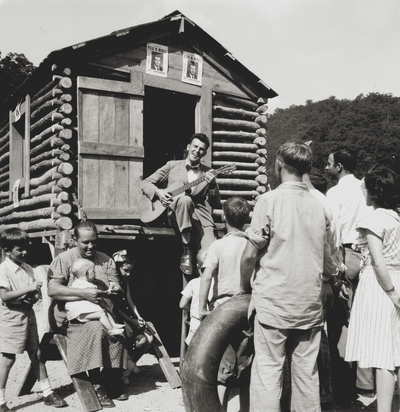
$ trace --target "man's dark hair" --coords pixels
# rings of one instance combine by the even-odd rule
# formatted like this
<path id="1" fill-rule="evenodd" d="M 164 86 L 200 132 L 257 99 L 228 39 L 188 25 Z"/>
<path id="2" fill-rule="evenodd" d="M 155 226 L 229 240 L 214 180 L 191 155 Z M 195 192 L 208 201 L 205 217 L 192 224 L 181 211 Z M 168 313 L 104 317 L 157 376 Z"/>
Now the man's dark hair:
<path id="1" fill-rule="evenodd" d="M 284 168 L 290 173 L 300 177 L 309 171 L 312 163 L 312 152 L 311 148 L 307 145 L 303 143 L 283 143 L 278 149 L 276 153 L 276 158 L 284 163 Z"/>
<path id="2" fill-rule="evenodd" d="M 335 166 L 339 163 L 342 165 L 345 170 L 351 173 L 355 170 L 356 166 L 357 160 L 356 154 L 354 152 L 347 149 L 340 149 L 333 152 L 332 153 L 334 160 Z"/>
<path id="3" fill-rule="evenodd" d="M 226 219 L 229 224 L 233 227 L 238 229 L 242 228 L 244 224 L 248 223 L 249 219 L 250 211 L 250 207 L 248 203 L 244 198 L 240 197 L 231 197 L 224 202 L 223 207 L 223 211 Z"/>
<path id="4" fill-rule="evenodd" d="M 74 231 L 74 236 L 77 240 L 79 237 L 79 231 L 82 230 L 93 230 L 96 234 L 97 235 L 98 234 L 97 229 L 95 225 L 92 221 L 86 220 L 87 221 L 82 221 L 75 226 Z"/>
<path id="5" fill-rule="evenodd" d="M 10 228 L 1 232 L 0 239 L 1 248 L 10 251 L 16 246 L 28 248 L 30 243 L 28 234 L 24 231 L 18 228 Z"/>
<path id="6" fill-rule="evenodd" d="M 206 149 L 208 149 L 210 145 L 210 143 L 209 139 L 205 134 L 201 133 L 196 133 L 192 135 L 189 141 L 189 144 L 191 144 L 194 139 L 197 139 L 204 143 L 206 145 Z"/>
<path id="7" fill-rule="evenodd" d="M 375 166 L 367 172 L 364 178 L 365 186 L 371 198 L 375 203 L 379 207 L 387 209 L 396 209 L 399 205 L 399 184 L 397 175 L 389 168 L 382 166 Z"/>

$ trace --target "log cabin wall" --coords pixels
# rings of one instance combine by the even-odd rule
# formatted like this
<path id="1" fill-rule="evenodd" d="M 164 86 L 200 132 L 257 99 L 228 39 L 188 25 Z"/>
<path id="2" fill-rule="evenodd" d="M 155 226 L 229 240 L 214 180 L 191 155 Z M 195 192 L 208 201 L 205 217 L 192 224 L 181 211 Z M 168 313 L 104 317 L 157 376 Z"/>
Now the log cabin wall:
<path id="1" fill-rule="evenodd" d="M 258 99 L 258 104 L 250 100 L 221 93 L 213 93 L 213 116 L 212 123 L 213 127 L 212 138 L 212 165 L 216 169 L 230 163 L 236 163 L 236 169 L 232 174 L 217 179 L 220 189 L 222 203 L 231 196 L 240 196 L 248 200 L 249 204 L 253 208 L 258 196 L 266 191 L 267 185 L 266 164 L 267 160 L 266 137 L 267 107 L 263 98 Z M 214 218 L 218 222 L 222 215 L 222 210 L 213 210 Z"/>
<path id="2" fill-rule="evenodd" d="M 28 232 L 64 229 L 72 229 L 75 207 L 71 189 L 75 183 L 74 173 L 76 166 L 74 153 L 76 145 L 76 111 L 74 107 L 75 96 L 71 93 L 73 84 L 70 69 L 59 70 L 54 65 L 47 84 L 32 96 L 28 96 L 22 104 L 24 108 L 25 128 L 20 134 L 22 145 L 13 147 L 15 129 L 22 129 L 18 125 L 20 117 L 20 104 L 10 114 L 10 122 L 0 130 L 0 231 L 13 227 L 18 227 Z M 21 169 L 20 175 L 10 173 L 14 168 Z M 14 186 L 19 179 L 19 187 Z"/>

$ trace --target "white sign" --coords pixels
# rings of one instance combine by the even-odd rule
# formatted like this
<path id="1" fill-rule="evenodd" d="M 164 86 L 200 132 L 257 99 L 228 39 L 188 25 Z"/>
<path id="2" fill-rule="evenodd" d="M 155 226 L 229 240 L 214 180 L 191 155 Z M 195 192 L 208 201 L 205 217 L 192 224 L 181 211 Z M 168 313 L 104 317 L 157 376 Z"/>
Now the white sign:
<path id="1" fill-rule="evenodd" d="M 147 43 L 147 50 L 146 69 L 146 73 L 163 77 L 167 77 L 168 67 L 168 47 L 166 46 L 156 44 L 152 43 Z"/>
<path id="2" fill-rule="evenodd" d="M 186 52 L 183 52 L 182 80 L 184 82 L 194 84 L 200 86 L 202 82 L 203 60 L 202 56 Z"/>

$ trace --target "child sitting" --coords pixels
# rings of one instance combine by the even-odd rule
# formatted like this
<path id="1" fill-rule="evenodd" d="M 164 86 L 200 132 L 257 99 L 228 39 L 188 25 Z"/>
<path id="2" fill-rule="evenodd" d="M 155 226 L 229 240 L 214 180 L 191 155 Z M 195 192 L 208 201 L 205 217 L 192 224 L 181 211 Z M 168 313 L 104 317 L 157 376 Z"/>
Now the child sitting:
<path id="1" fill-rule="evenodd" d="M 3 230 L 0 236 L 1 246 L 7 256 L 0 266 L 0 351 L 0 412 L 14 411 L 7 406 L 5 398 L 5 389 L 10 370 L 15 363 L 16 355 L 22 353 L 26 350 L 32 363 L 33 370 L 39 382 L 43 393 L 45 406 L 63 407 L 67 405 L 65 401 L 52 392 L 45 365 L 40 359 L 39 340 L 35 315 L 32 306 L 36 300 L 42 283 L 35 280 L 32 267 L 25 263 L 28 255 L 29 238 L 27 233 L 17 228 Z"/>
<path id="2" fill-rule="evenodd" d="M 126 250 L 121 250 L 114 253 L 112 257 L 116 265 L 118 275 L 123 293 L 114 299 L 114 310 L 118 319 L 126 324 L 126 334 L 129 345 L 128 350 L 131 358 L 128 362 L 128 368 L 123 375 L 125 383 L 128 383 L 130 372 L 139 373 L 140 371 L 136 363 L 147 350 L 153 340 L 153 337 L 147 328 L 145 320 L 140 315 L 136 306 L 132 300 L 130 286 L 128 280 L 132 272 L 134 265 L 133 260 L 129 258 Z"/>
<path id="3" fill-rule="evenodd" d="M 200 324 L 199 309 L 199 302 L 200 286 L 201 278 L 202 277 L 198 277 L 189 282 L 181 293 L 182 295 L 179 305 L 181 309 L 186 311 L 190 313 L 190 319 L 189 332 L 185 340 L 185 344 L 189 345 L 194 334 Z M 201 249 L 197 255 L 197 267 L 199 272 L 201 276 L 204 270 L 203 265 L 207 255 L 207 249 Z M 210 290 L 209 298 L 212 296 L 212 290 Z"/>
<path id="4" fill-rule="evenodd" d="M 79 300 L 77 301 L 67 302 L 65 306 L 66 307 L 67 315 L 69 321 L 77 321 L 83 323 L 94 320 L 99 320 L 106 329 L 110 335 L 120 335 L 124 333 L 124 325 L 116 323 L 109 312 L 104 309 L 99 305 L 86 300 Z M 71 271 L 75 278 L 75 279 L 71 286 L 73 288 L 96 288 L 92 281 L 95 279 L 95 266 L 93 262 L 87 259 L 77 259 L 72 266 Z"/>
<path id="5" fill-rule="evenodd" d="M 248 202 L 244 199 L 240 197 L 231 197 L 224 203 L 223 208 L 226 223 L 227 233 L 224 237 L 213 242 L 209 247 L 207 257 L 204 263 L 205 269 L 201 278 L 199 302 L 199 312 L 201 320 L 210 313 L 207 307 L 207 300 L 211 285 L 212 280 L 214 277 L 214 285 L 212 289 L 212 295 L 209 306 L 211 310 L 218 306 L 240 291 L 240 263 L 242 254 L 247 242 L 243 231 L 244 225 L 249 221 L 250 208 Z M 234 376 L 237 368 L 236 351 L 229 345 L 221 361 L 218 374 L 218 392 L 221 403 L 224 410 L 227 408 L 228 396 L 227 386 Z"/>

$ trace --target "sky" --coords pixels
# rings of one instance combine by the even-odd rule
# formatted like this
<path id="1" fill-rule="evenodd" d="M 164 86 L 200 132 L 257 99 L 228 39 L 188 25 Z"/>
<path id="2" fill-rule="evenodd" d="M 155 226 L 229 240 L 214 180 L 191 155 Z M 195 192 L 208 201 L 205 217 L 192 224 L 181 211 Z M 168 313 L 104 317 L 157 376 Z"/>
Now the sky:
<path id="1" fill-rule="evenodd" d="M 37 66 L 52 51 L 109 34 L 113 31 L 157 20 L 178 9 L 231 52 L 233 56 L 277 92 L 279 96 L 269 100 L 269 112 L 273 113 L 274 109 L 304 104 L 307 100 L 318 101 L 334 96 L 339 99 L 354 99 L 357 95 L 375 92 L 400 96 L 400 0 L 0 0 L 0 49 L 3 58 L 8 52 L 22 53 Z"/>

